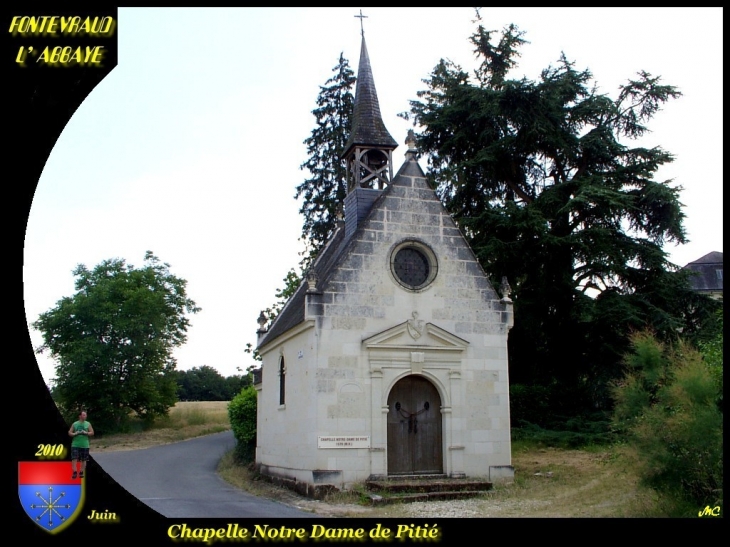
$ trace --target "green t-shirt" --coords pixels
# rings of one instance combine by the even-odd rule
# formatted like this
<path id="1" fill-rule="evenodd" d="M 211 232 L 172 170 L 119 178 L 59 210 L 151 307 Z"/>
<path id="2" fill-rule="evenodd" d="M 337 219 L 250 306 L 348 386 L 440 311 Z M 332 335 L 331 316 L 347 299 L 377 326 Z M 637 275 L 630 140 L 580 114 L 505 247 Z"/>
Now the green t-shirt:
<path id="1" fill-rule="evenodd" d="M 72 442 L 71 446 L 78 448 L 90 448 L 89 439 L 88 435 L 77 435 L 72 438 Z M 81 430 L 88 432 L 90 424 L 88 421 L 81 422 L 77 421 L 73 423 L 72 428 L 74 432 L 83 431 Z"/>

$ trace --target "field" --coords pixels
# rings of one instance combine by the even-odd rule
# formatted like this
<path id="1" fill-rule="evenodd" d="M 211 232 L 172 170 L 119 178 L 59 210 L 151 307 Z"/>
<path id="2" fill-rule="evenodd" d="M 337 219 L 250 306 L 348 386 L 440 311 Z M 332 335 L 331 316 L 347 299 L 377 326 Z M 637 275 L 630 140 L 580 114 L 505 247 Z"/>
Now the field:
<path id="1" fill-rule="evenodd" d="M 375 507 L 368 505 L 361 490 L 339 493 L 324 501 L 309 500 L 260 479 L 251 469 L 236 465 L 231 454 L 225 455 L 219 467 L 219 474 L 227 481 L 237 487 L 257 495 L 275 499 L 324 516 L 339 517 L 395 518 L 420 517 L 426 518 L 541 517 L 624 517 L 661 515 L 656 497 L 652 491 L 639 487 L 630 452 L 609 446 L 578 450 L 558 449 L 520 441 L 513 445 L 513 464 L 515 468 L 514 483 L 498 486 L 479 498 Z M 183 402 L 171 409 L 169 417 L 148 429 L 126 434 L 105 436 L 93 440 L 91 452 L 130 450 L 174 442 L 230 429 L 227 413 L 227 402 Z"/>
<path id="2" fill-rule="evenodd" d="M 214 401 L 212 402 L 179 402 L 170 411 L 167 419 L 159 420 L 149 429 L 143 429 L 141 424 L 136 424 L 131 433 L 108 435 L 92 440 L 90 453 L 116 450 L 131 450 L 175 442 L 204 435 L 225 431 L 230 429 L 227 411 L 228 401 Z"/>

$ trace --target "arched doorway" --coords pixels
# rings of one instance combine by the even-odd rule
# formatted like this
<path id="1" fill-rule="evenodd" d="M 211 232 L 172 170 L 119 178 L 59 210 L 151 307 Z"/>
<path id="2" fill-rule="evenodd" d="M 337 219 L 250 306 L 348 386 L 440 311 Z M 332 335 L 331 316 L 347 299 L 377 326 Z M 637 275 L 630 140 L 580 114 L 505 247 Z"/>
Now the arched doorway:
<path id="1" fill-rule="evenodd" d="M 409 474 L 439 474 L 443 472 L 442 433 L 441 400 L 439 394 L 434 385 L 423 377 L 411 375 L 399 380 L 393 387 L 388 398 L 387 440 L 388 468 L 388 475 Z"/>

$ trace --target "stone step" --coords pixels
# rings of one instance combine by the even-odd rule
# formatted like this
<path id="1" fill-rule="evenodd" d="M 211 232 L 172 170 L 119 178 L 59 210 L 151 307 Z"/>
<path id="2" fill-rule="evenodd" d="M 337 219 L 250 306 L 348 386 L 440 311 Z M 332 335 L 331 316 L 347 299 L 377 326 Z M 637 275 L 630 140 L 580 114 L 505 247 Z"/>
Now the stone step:
<path id="1" fill-rule="evenodd" d="M 462 479 L 446 478 L 442 477 L 425 479 L 421 477 L 417 479 L 400 477 L 392 477 L 387 480 L 372 480 L 366 481 L 366 487 L 370 492 L 392 493 L 416 493 L 420 494 L 468 491 L 476 491 L 483 492 L 491 489 L 492 483 L 486 480 L 470 479 L 466 478 Z"/>
<path id="2" fill-rule="evenodd" d="M 428 501 L 435 501 L 472 498 L 481 496 L 485 494 L 484 490 L 463 490 L 459 491 L 443 491 L 412 493 L 406 493 L 384 496 L 370 492 L 369 497 L 372 505 L 384 505 L 398 503 L 408 503 Z"/>
<path id="3" fill-rule="evenodd" d="M 399 481 L 410 480 L 408 481 L 419 480 L 425 481 L 432 480 L 463 480 L 461 479 L 449 479 L 446 474 L 435 473 L 433 474 L 415 474 L 411 475 L 407 474 L 400 474 L 385 476 L 373 476 L 368 480 L 377 481 Z"/>

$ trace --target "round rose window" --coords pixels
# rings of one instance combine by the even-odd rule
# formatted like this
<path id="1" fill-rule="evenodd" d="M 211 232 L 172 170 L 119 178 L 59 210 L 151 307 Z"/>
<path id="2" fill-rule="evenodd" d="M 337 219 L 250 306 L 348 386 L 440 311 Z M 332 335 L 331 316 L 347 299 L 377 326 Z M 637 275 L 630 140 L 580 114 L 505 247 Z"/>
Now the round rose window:
<path id="1" fill-rule="evenodd" d="M 421 289 L 431 283 L 435 276 L 436 272 L 436 266 L 435 257 L 432 251 L 426 247 L 412 242 L 408 242 L 398 246 L 393 252 L 391 260 L 391 266 L 392 272 L 397 281 L 403 286 L 409 289 Z"/>

